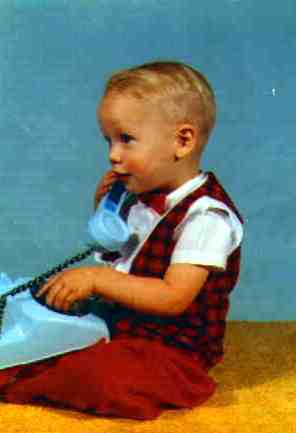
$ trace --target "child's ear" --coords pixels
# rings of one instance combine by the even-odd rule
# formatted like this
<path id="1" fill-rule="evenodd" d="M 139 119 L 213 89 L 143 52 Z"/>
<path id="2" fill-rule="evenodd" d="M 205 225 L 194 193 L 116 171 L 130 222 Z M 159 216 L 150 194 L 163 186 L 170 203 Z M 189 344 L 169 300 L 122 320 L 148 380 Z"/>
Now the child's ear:
<path id="1" fill-rule="evenodd" d="M 180 159 L 188 155 L 193 152 L 196 148 L 197 140 L 197 128 L 190 124 L 183 124 L 177 127 L 176 134 L 176 143 L 175 158 Z"/>

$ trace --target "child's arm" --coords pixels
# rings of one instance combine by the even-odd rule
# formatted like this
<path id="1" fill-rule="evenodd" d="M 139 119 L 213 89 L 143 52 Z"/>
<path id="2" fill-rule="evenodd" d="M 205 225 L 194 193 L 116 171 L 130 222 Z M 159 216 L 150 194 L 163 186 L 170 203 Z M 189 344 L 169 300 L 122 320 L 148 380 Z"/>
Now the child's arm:
<path id="1" fill-rule="evenodd" d="M 206 267 L 178 263 L 170 265 L 163 279 L 148 277 L 140 277 L 118 271 L 110 267 L 85 267 L 67 270 L 50 279 L 39 291 L 40 296 L 46 293 L 46 300 L 47 304 L 61 310 L 67 311 L 75 301 L 84 299 L 92 295 L 98 295 L 110 300 L 141 312 L 160 315 L 175 315 L 180 314 L 189 306 L 204 284 L 209 272 Z"/>
<path id="2" fill-rule="evenodd" d="M 209 273 L 208 269 L 204 267 L 181 263 L 179 264 L 172 264 L 167 270 L 163 279 L 148 277 L 140 277 L 119 272 L 109 267 L 104 268 L 102 273 L 96 280 L 95 293 L 122 304 L 137 311 L 160 315 L 174 315 L 181 314 L 192 302 L 203 286 Z"/>

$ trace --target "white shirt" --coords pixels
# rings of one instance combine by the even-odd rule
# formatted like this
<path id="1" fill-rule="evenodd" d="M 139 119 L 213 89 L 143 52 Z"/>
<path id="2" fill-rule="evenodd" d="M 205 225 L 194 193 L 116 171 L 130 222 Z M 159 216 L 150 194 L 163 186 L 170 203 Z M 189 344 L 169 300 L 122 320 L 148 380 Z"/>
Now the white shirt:
<path id="1" fill-rule="evenodd" d="M 206 266 L 212 266 L 223 271 L 226 267 L 227 257 L 242 243 L 243 233 L 243 226 L 233 211 L 223 203 L 208 196 L 203 196 L 192 204 L 181 222 L 174 231 L 174 236 L 176 244 L 169 263 L 185 263 Z M 116 270 L 128 273 L 132 265 L 133 260 L 153 230 L 161 219 L 165 218 L 166 214 L 160 215 L 140 201 L 131 207 L 128 217 L 127 222 L 133 232 L 137 233 L 139 240 L 138 245 L 123 251 L 123 256 L 113 262 L 113 266 Z M 166 197 L 166 204 L 168 211 L 185 197 L 205 183 L 207 179 L 206 173 L 201 173 L 185 183 Z M 102 264 L 101 253 L 94 253 L 94 260 Z"/>

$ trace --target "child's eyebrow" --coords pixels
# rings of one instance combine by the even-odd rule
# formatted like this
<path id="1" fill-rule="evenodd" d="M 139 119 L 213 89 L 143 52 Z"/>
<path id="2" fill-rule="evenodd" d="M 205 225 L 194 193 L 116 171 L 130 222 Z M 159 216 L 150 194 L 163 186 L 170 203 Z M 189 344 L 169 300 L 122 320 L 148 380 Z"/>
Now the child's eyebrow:
<path id="1" fill-rule="evenodd" d="M 120 121 L 116 120 L 109 120 L 108 124 L 109 126 L 105 129 L 111 129 L 115 131 L 118 131 L 124 129 L 121 126 Z M 104 132 L 104 127 L 103 123 L 100 118 L 99 121 L 99 126 L 102 132 Z M 105 121 L 105 125 L 106 127 L 106 123 Z"/>

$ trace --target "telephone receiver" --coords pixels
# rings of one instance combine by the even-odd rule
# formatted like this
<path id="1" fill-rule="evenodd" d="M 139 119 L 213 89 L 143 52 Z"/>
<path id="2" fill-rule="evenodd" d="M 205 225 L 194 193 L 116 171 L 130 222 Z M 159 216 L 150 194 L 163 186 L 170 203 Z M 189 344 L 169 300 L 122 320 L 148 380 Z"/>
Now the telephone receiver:
<path id="1" fill-rule="evenodd" d="M 37 297 L 36 295 L 42 285 L 46 282 L 48 278 L 60 272 L 70 266 L 85 259 L 94 252 L 112 252 L 121 251 L 128 241 L 135 236 L 124 219 L 126 211 L 133 202 L 136 201 L 136 196 L 126 191 L 125 185 L 120 181 L 115 181 L 110 190 L 102 199 L 95 212 L 90 218 L 88 222 L 88 234 L 92 238 L 92 242 L 88 242 L 89 248 L 70 258 L 48 271 L 24 283 L 12 288 L 12 282 L 6 274 L 2 273 L 2 280 L 0 277 L 0 337 L 1 335 L 1 328 L 6 300 L 8 296 L 13 296 L 25 290 L 30 289 L 31 294 L 37 302 L 49 308 L 46 304 L 45 300 L 45 296 Z M 70 315 L 84 315 L 88 313 L 93 303 L 93 298 L 73 303 L 70 311 L 63 313 Z"/>
<path id="2" fill-rule="evenodd" d="M 114 251 L 120 251 L 127 242 L 131 236 L 130 228 L 121 216 L 121 214 L 124 210 L 123 205 L 129 195 L 125 188 L 124 184 L 117 180 L 112 186 L 110 192 L 103 197 L 94 215 L 90 219 L 88 223 L 88 231 L 94 240 L 95 239 L 99 246 L 107 251 L 113 252 Z"/>

